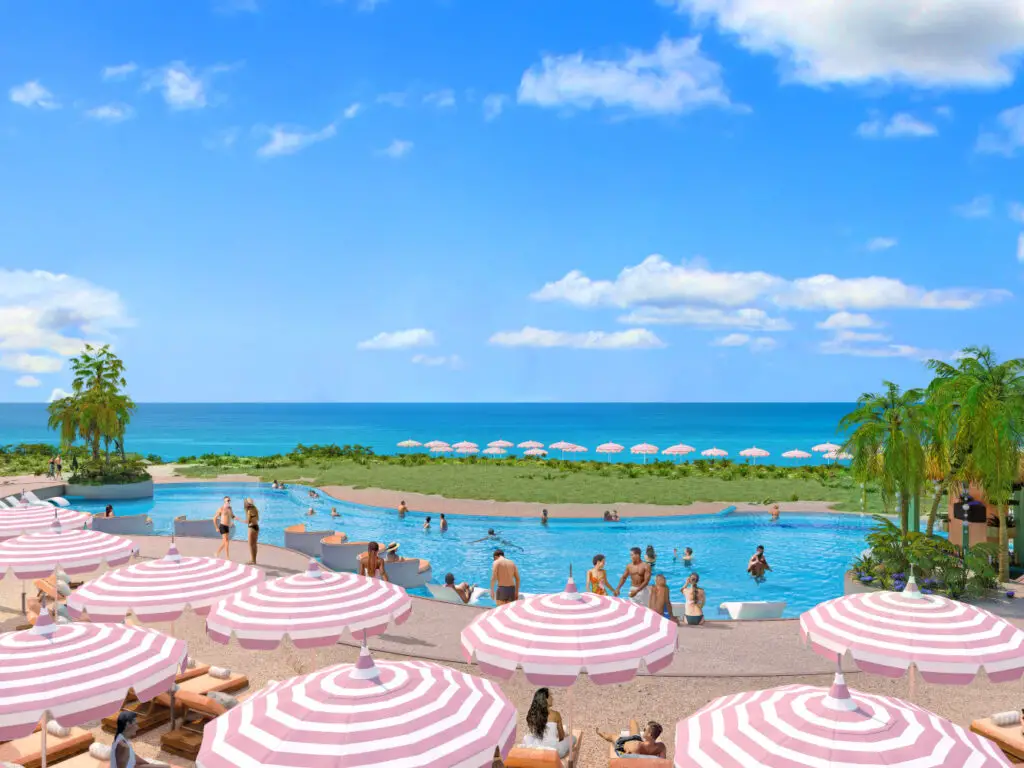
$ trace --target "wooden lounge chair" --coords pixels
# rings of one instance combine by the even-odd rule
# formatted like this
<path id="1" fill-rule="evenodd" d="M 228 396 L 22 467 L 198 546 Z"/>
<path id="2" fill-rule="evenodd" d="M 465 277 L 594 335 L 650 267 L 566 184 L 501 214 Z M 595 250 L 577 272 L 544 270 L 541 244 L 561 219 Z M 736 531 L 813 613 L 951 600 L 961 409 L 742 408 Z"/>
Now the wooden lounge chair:
<path id="1" fill-rule="evenodd" d="M 174 683 L 180 686 L 186 682 L 205 675 L 209 672 L 211 666 L 203 664 L 198 664 L 184 672 L 177 675 Z M 126 702 L 138 701 L 134 690 L 130 690 L 126 698 Z"/>
<path id="2" fill-rule="evenodd" d="M 42 759 L 42 734 L 40 729 L 30 735 L 0 744 L 0 762 L 12 762 L 28 768 L 40 768 Z M 67 737 L 57 737 L 47 733 L 47 763 L 52 763 L 87 751 L 94 738 L 90 732 L 80 728 L 72 728 Z"/>
<path id="3" fill-rule="evenodd" d="M 101 759 L 95 757 L 88 751 L 55 763 L 60 768 L 109 768 L 110 764 L 109 759 Z M 173 768 L 179 768 L 175 764 L 168 763 Z M 52 763 L 48 758 L 48 765 Z"/>
<path id="4" fill-rule="evenodd" d="M 182 723 L 174 730 L 161 735 L 161 749 L 195 762 L 201 747 L 205 725 L 217 717 L 227 712 L 226 708 L 205 696 L 201 696 L 186 692 L 182 695 L 180 691 L 178 696 L 184 708 Z"/>
<path id="5" fill-rule="evenodd" d="M 1008 726 L 998 726 L 989 717 L 971 721 L 970 730 L 975 733 L 994 742 L 1010 759 L 1019 762 L 1024 760 L 1024 738 L 1020 721 Z"/>
<path id="6" fill-rule="evenodd" d="M 518 746 L 512 748 L 504 762 L 505 768 L 559 768 L 572 767 L 579 768 L 579 751 L 582 743 L 583 735 L 582 730 L 573 730 L 572 735 L 575 739 L 575 746 L 565 762 L 560 759 L 555 749 L 533 748 Z"/>
<path id="7" fill-rule="evenodd" d="M 205 697 L 205 694 L 215 692 L 234 693 L 248 687 L 249 681 L 245 675 L 233 674 L 226 679 L 221 679 L 210 676 L 208 670 L 178 683 L 179 688 L 175 695 L 175 714 L 180 717 L 186 708 L 182 703 L 181 694 Z M 130 701 L 125 703 L 122 709 L 136 712 L 138 716 L 136 721 L 140 732 L 145 732 L 169 722 L 171 713 L 169 693 L 161 693 L 149 702 Z M 107 732 L 116 733 L 117 714 L 103 719 L 102 726 Z"/>

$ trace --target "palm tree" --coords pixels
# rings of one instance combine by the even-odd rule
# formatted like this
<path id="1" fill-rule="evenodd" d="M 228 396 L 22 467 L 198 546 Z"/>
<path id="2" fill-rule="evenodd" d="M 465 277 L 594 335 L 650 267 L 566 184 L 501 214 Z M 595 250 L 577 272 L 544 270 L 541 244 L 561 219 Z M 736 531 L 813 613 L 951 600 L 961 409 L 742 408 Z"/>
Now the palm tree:
<path id="1" fill-rule="evenodd" d="M 879 484 L 885 506 L 896 499 L 899 512 L 901 532 L 907 535 L 910 499 L 920 495 L 924 468 L 924 451 L 922 443 L 925 432 L 922 401 L 924 391 L 913 388 L 902 393 L 899 386 L 891 382 L 884 382 L 886 389 L 883 393 L 865 393 L 859 398 L 855 409 L 841 420 L 840 429 L 852 430 L 844 449 L 854 456 L 851 467 L 855 476 L 872 479 Z"/>
<path id="2" fill-rule="evenodd" d="M 950 427 L 944 415 L 944 410 L 931 398 L 926 398 L 924 405 L 925 443 L 925 459 L 924 472 L 926 479 L 933 483 L 933 495 L 927 518 L 926 535 L 932 536 L 940 504 L 947 493 L 956 494 L 959 489 L 958 471 L 960 462 L 954 460 L 950 450 Z"/>
<path id="3" fill-rule="evenodd" d="M 950 450 L 960 464 L 959 473 L 963 481 L 976 483 L 982 490 L 989 504 L 995 505 L 999 521 L 999 577 L 1003 580 L 1009 579 L 1008 503 L 1020 474 L 1021 458 L 1021 441 L 1024 436 L 1024 359 L 1011 359 L 999 364 L 989 347 L 970 347 L 963 350 L 956 365 L 932 359 L 928 366 L 937 374 L 929 389 L 931 398 L 941 410 L 943 422 L 949 427 Z"/>

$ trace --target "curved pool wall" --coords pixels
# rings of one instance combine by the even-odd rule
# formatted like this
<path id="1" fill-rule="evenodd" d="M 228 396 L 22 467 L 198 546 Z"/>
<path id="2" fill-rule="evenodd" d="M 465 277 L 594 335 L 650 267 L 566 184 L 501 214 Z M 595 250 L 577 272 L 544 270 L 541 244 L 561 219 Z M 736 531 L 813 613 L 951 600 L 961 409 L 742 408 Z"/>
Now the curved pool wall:
<path id="1" fill-rule="evenodd" d="M 627 519 L 615 524 L 598 520 L 553 518 L 547 527 L 534 518 L 451 516 L 447 533 L 438 531 L 438 514 L 432 514 L 432 530 L 422 530 L 426 514 L 412 511 L 402 520 L 394 510 L 357 505 L 325 497 L 310 501 L 307 487 L 295 486 L 276 492 L 267 485 L 248 483 L 186 483 L 157 485 L 154 498 L 114 502 L 116 515 L 149 514 L 154 522 L 153 533 L 170 535 L 175 516 L 210 520 L 224 495 L 231 495 L 236 514 L 241 514 L 242 498 L 252 496 L 261 513 L 261 540 L 269 544 L 284 545 L 284 527 L 298 523 L 345 532 L 351 540 L 399 541 L 402 555 L 430 559 L 435 581 L 441 582 L 448 571 L 458 579 L 488 585 L 494 549 L 499 546 L 520 566 L 523 592 L 554 592 L 564 587 L 570 566 L 581 590 L 595 554 L 606 555 L 609 579 L 615 587 L 629 559 L 629 548 L 654 546 L 658 556 L 654 572 L 665 574 L 675 602 L 680 602 L 679 590 L 691 570 L 698 572 L 707 596 L 706 615 L 716 619 L 720 602 L 751 600 L 787 601 L 785 616 L 792 617 L 820 602 L 843 594 L 843 575 L 852 560 L 866 548 L 865 537 L 874 522 L 869 515 L 787 513 L 783 507 L 782 520 L 772 523 L 767 515 L 729 507 L 716 514 Z M 757 545 L 764 545 L 772 570 L 764 581 L 756 582 L 746 574 L 746 562 Z M 673 547 L 682 552 L 687 545 L 694 549 L 692 568 L 672 559 Z M 88 511 L 101 511 L 106 501 L 75 500 L 72 506 Z M 485 539 L 489 527 L 495 529 L 499 540 Z M 340 518 L 329 517 L 332 505 L 342 514 Z M 246 529 L 239 525 L 235 537 L 243 538 Z M 317 512 L 310 518 L 305 513 L 311 504 Z"/>

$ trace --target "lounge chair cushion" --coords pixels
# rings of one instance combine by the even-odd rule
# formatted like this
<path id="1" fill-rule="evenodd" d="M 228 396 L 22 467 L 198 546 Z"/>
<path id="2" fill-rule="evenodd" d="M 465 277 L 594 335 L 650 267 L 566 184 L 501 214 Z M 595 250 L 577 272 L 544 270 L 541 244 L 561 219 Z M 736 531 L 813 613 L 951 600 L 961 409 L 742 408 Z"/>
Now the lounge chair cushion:
<path id="1" fill-rule="evenodd" d="M 67 727 L 61 726 L 58 721 L 53 720 L 49 720 L 46 724 L 47 733 L 52 736 L 59 738 L 65 738 L 70 735 L 71 728 Z"/>
<path id="2" fill-rule="evenodd" d="M 98 742 L 93 742 L 89 748 L 89 755 L 98 760 L 110 760 L 111 745 L 105 744 Z"/>
<path id="3" fill-rule="evenodd" d="M 236 706 L 239 702 L 238 698 L 228 693 L 213 691 L 205 695 L 210 699 L 219 704 L 226 709 L 229 710 Z"/>
<path id="4" fill-rule="evenodd" d="M 23 766 L 17 763 L 5 761 L 0 764 L 0 768 L 23 768 Z"/>
<path id="5" fill-rule="evenodd" d="M 208 674 L 215 679 L 226 679 L 230 677 L 231 673 L 230 669 L 221 667 L 211 666 Z"/>

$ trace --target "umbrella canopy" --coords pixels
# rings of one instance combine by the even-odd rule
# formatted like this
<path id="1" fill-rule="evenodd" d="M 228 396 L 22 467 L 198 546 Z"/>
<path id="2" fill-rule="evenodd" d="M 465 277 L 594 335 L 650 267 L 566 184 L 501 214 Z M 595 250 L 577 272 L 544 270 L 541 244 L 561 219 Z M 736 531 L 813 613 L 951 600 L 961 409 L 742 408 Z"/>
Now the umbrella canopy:
<path id="1" fill-rule="evenodd" d="M 263 766 L 330 766 L 334 768 L 375 768 L 385 763 L 389 768 L 490 768 L 496 746 L 505 756 L 515 741 L 517 712 L 499 688 L 489 681 L 425 661 L 375 662 L 364 646 L 356 664 L 338 665 L 268 686 L 207 725 L 196 764 L 200 768 L 257 768 Z"/>
<path id="2" fill-rule="evenodd" d="M 802 459 L 810 458 L 811 454 L 807 452 L 801 450 L 795 449 L 782 453 L 783 458 Z"/>
<path id="3" fill-rule="evenodd" d="M 477 449 L 480 447 L 475 443 L 467 441 L 461 441 L 453 444 L 451 446 L 457 450 L 462 449 Z"/>
<path id="4" fill-rule="evenodd" d="M 476 454 L 480 452 L 478 447 L 473 446 L 464 446 L 456 448 L 456 453 L 467 455 Z"/>
<path id="5" fill-rule="evenodd" d="M 521 449 L 535 449 L 544 448 L 544 444 L 536 441 L 527 441 L 520 443 L 516 446 Z"/>
<path id="6" fill-rule="evenodd" d="M 576 453 L 584 453 L 590 450 L 585 447 L 580 445 L 573 444 L 565 448 L 565 452 Z"/>
<path id="7" fill-rule="evenodd" d="M 768 451 L 756 447 L 745 449 L 739 452 L 739 455 L 743 457 L 762 458 L 771 455 Z"/>
<path id="8" fill-rule="evenodd" d="M 573 444 L 566 441 L 559 441 L 547 446 L 551 450 L 557 450 L 564 451 L 572 448 Z"/>
<path id="9" fill-rule="evenodd" d="M 677 625 L 649 609 L 615 597 L 578 592 L 571 576 L 563 593 L 530 597 L 484 612 L 461 632 L 462 653 L 467 662 L 476 662 L 484 672 L 508 680 L 520 666 L 532 685 L 570 686 L 582 671 L 596 683 L 603 684 L 625 682 L 633 678 L 642 664 L 652 674 L 671 664 L 677 641 Z"/>
<path id="10" fill-rule="evenodd" d="M 702 456 L 714 458 L 720 458 L 728 456 L 728 452 L 724 450 L 715 447 L 702 451 L 701 454 Z"/>
<path id="11" fill-rule="evenodd" d="M 435 444 L 429 448 L 431 453 L 452 453 L 452 447 L 446 444 Z"/>
<path id="12" fill-rule="evenodd" d="M 595 450 L 599 453 L 606 453 L 610 454 L 614 453 L 618 453 L 624 450 L 624 446 L 611 442 L 610 442 L 599 445 Z"/>
<path id="13" fill-rule="evenodd" d="M 138 563 L 108 572 L 76 589 L 67 599 L 68 612 L 76 620 L 85 611 L 92 621 L 123 622 L 129 611 L 143 622 L 173 622 L 189 607 L 198 614 L 205 615 L 212 605 L 223 598 L 254 586 L 263 580 L 263 572 L 259 569 L 228 560 L 200 557 L 181 557 L 173 542 L 166 556 L 160 559 Z"/>
<path id="14" fill-rule="evenodd" d="M 433 440 L 427 442 L 423 444 L 423 447 L 430 449 L 441 446 L 449 446 L 445 441 L 437 440 Z"/>
<path id="15" fill-rule="evenodd" d="M 513 443 L 502 439 L 501 439 L 488 443 L 488 448 L 505 448 L 505 449 L 513 447 Z"/>
<path id="16" fill-rule="evenodd" d="M 661 452 L 665 455 L 685 455 L 693 452 L 696 450 L 694 447 L 681 443 L 669 447 Z"/>
<path id="17" fill-rule="evenodd" d="M 532 448 L 528 449 L 524 452 L 524 455 L 529 456 L 547 456 L 547 451 L 541 448 Z"/>
<path id="18" fill-rule="evenodd" d="M 32 629 L 0 635 L 0 740 L 10 740 L 30 734 L 44 716 L 67 726 L 74 726 L 115 713 L 119 710 L 130 687 L 143 702 L 170 689 L 187 656 L 185 643 L 152 630 L 119 624 L 74 623 L 55 625 L 47 612 L 43 612 Z"/>
<path id="19" fill-rule="evenodd" d="M 496 446 L 492 446 L 487 448 L 482 451 L 483 454 L 492 456 L 503 455 L 507 453 L 507 452 L 504 448 Z"/>
<path id="20" fill-rule="evenodd" d="M 1010 765 L 995 743 L 974 734 L 922 708 L 905 701 L 848 690 L 842 675 L 837 673 L 831 689 L 796 685 L 726 696 L 711 702 L 692 716 L 677 723 L 675 768 L 748 768 L 753 765 L 774 768 L 848 766 L 886 768 L 1004 768 Z"/>
<path id="21" fill-rule="evenodd" d="M 841 449 L 841 446 L 828 442 L 812 446 L 812 451 L 818 453 L 826 453 L 832 451 L 837 451 Z"/>
<path id="22" fill-rule="evenodd" d="M 936 595 L 921 594 L 912 578 L 904 592 L 882 591 L 844 596 L 822 603 L 800 616 L 801 637 L 819 654 L 837 661 L 848 651 L 861 671 L 891 677 L 900 677 L 913 665 L 926 681 L 948 684 L 969 684 L 982 668 L 994 682 L 1017 680 L 1024 672 L 1024 631 L 983 609 Z"/>
<path id="23" fill-rule="evenodd" d="M 235 594 L 215 604 L 209 612 L 206 623 L 207 634 L 215 641 L 226 644 L 233 633 L 243 648 L 269 650 L 276 648 L 287 636 L 296 647 L 311 648 L 334 645 L 346 631 L 359 638 L 382 634 L 391 622 L 401 624 L 410 616 L 412 600 L 402 587 L 376 579 L 348 573 L 325 572 L 315 560 L 310 561 L 306 572 L 264 582 L 244 592 Z"/>
<path id="24" fill-rule="evenodd" d="M 635 445 L 630 448 L 630 452 L 633 454 L 655 454 L 659 451 L 658 447 L 647 443 L 640 443 L 642 444 Z"/>
<path id="25" fill-rule="evenodd" d="M 397 446 L 401 448 L 410 448 L 421 447 L 422 443 L 412 439 L 408 439 L 398 443 Z"/>
<path id="26" fill-rule="evenodd" d="M 59 568 L 71 574 L 91 572 L 105 563 L 109 566 L 125 564 L 138 550 L 138 546 L 130 539 L 90 530 L 77 530 L 65 531 L 59 526 L 52 526 L 48 532 L 24 535 L 0 542 L 0 579 L 9 570 L 13 570 L 16 577 L 23 580 L 47 577 Z"/>
<path id="27" fill-rule="evenodd" d="M 91 514 L 46 506 L 31 506 L 0 510 L 0 541 L 27 534 L 49 531 L 55 520 L 64 529 L 86 528 L 92 519 Z"/>
<path id="28" fill-rule="evenodd" d="M 823 458 L 827 460 L 853 460 L 853 455 L 849 453 L 836 451 L 832 450 L 823 454 Z"/>

